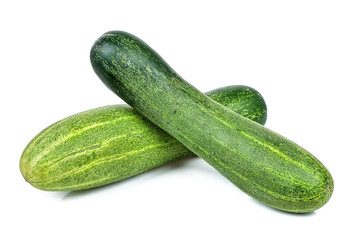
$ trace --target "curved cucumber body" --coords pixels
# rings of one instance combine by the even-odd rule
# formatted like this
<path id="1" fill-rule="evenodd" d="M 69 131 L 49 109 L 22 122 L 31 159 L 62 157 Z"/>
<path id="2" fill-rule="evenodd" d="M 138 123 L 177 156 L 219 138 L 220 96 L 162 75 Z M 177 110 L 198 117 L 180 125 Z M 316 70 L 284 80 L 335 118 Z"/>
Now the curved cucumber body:
<path id="1" fill-rule="evenodd" d="M 264 127 L 220 105 L 185 81 L 152 49 L 140 39 L 128 33 L 119 31 L 112 31 L 104 34 L 96 41 L 91 50 L 91 62 L 95 72 L 107 87 L 155 124 L 174 137 L 197 155 L 201 157 L 242 190 L 261 202 L 277 209 L 292 212 L 308 212 L 320 208 L 329 200 L 333 190 L 333 181 L 329 172 L 315 157 L 295 143 Z"/>
<path id="2" fill-rule="evenodd" d="M 44 190 L 60 191 L 79 190 L 100 186 L 128 178 L 143 172 L 181 158 L 195 155 L 175 139 L 152 123 L 128 105 L 112 105 L 89 110 L 69 117 L 55 123 L 43 130 L 27 145 L 20 159 L 20 170 L 25 179 L 31 184 L 37 188 Z M 262 124 L 266 122 L 266 105 L 261 95 L 255 90 L 246 86 L 228 86 L 207 93 L 211 98 L 249 118 Z"/>

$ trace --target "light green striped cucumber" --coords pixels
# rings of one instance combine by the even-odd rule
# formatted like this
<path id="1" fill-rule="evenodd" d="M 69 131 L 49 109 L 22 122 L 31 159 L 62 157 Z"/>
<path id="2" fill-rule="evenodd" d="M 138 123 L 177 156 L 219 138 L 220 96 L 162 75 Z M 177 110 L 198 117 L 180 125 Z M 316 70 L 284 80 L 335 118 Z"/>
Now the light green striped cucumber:
<path id="1" fill-rule="evenodd" d="M 261 202 L 278 209 L 293 212 L 308 212 L 320 208 L 329 200 L 333 190 L 333 180 L 328 170 L 312 155 L 300 146 L 272 131 L 228 109 L 214 101 L 184 80 L 152 49 L 140 39 L 128 33 L 120 31 L 111 31 L 100 37 L 93 46 L 91 52 L 91 63 L 96 73 L 107 87 L 148 119 L 174 137 L 197 155 L 201 157 L 237 186 L 248 194 Z M 224 43 L 216 43 L 214 50 L 218 51 L 218 44 Z"/>
<path id="2" fill-rule="evenodd" d="M 128 105 L 112 105 L 89 110 L 69 117 L 55 123 L 42 131 L 27 145 L 20 159 L 20 170 L 25 179 L 35 187 L 43 190 L 62 191 L 86 189 L 104 185 L 125 179 L 175 160 L 194 155 L 178 141 L 149 121 Z M 229 86 L 206 93 L 212 98 L 229 108 L 261 124 L 265 123 L 267 115 L 266 106 L 262 97 L 255 89 L 245 86 Z"/>

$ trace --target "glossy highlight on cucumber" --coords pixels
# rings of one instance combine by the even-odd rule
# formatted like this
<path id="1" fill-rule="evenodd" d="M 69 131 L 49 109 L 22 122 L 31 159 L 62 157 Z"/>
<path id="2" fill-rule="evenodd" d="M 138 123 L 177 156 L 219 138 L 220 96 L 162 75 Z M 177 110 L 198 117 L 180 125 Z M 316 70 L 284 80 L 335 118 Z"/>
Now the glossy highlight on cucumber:
<path id="1" fill-rule="evenodd" d="M 244 192 L 263 203 L 277 209 L 290 212 L 302 213 L 313 211 L 323 206 L 331 197 L 333 190 L 333 180 L 330 173 L 320 161 L 302 147 L 271 130 L 244 117 L 232 111 L 217 103 L 187 82 L 172 69 L 155 51 L 139 38 L 126 32 L 118 31 L 111 31 L 102 35 L 94 44 L 91 50 L 91 62 L 95 72 L 107 87 L 148 119 L 174 137 L 194 153 L 205 160 Z"/>

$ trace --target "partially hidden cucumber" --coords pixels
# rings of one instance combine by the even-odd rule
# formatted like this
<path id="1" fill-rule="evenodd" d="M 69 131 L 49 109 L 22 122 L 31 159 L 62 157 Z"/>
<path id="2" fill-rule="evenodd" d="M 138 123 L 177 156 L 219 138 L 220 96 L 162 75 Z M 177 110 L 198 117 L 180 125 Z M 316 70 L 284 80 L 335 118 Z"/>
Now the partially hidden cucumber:
<path id="1" fill-rule="evenodd" d="M 112 31 L 104 34 L 95 42 L 91 50 L 91 62 L 95 72 L 107 87 L 148 119 L 174 137 L 197 155 L 201 157 L 242 190 L 259 201 L 274 208 L 291 212 L 309 212 L 319 208 L 325 204 L 331 196 L 333 191 L 333 180 L 329 172 L 318 159 L 295 143 L 264 127 L 232 111 L 217 103 L 185 81 L 152 49 L 140 39 L 128 33 L 120 31 Z"/>
<path id="2" fill-rule="evenodd" d="M 152 123 L 128 105 L 112 105 L 89 110 L 66 118 L 55 123 L 45 129 L 32 139 L 23 152 L 20 161 L 20 170 L 25 179 L 35 187 L 44 190 L 58 191 L 81 190 L 104 185 L 125 179 L 175 160 L 195 155 L 175 139 Z M 206 93 L 212 98 L 229 108 L 261 124 L 265 123 L 267 115 L 266 105 L 261 95 L 255 89 L 245 86 L 238 85 L 220 88 Z"/>

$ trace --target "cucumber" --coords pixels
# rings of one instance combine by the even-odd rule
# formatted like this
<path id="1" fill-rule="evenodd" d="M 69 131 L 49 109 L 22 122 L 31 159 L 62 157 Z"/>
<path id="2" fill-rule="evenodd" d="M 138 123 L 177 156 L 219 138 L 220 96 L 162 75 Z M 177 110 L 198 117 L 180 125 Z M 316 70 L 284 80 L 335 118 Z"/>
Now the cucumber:
<path id="1" fill-rule="evenodd" d="M 141 40 L 133 35 L 120 31 L 111 31 L 102 35 L 93 45 L 90 56 L 93 69 L 107 87 L 148 119 L 174 137 L 194 153 L 205 160 L 234 184 L 250 196 L 267 205 L 280 210 L 299 213 L 314 211 L 324 205 L 332 195 L 333 189 L 333 180 L 329 172 L 320 161 L 300 146 L 280 135 L 222 106 L 192 86 L 176 73 L 157 53 Z"/>
<path id="2" fill-rule="evenodd" d="M 35 187 L 44 190 L 59 191 L 82 190 L 100 186 L 125 179 L 169 162 L 189 156 L 195 155 L 175 139 L 153 124 L 128 105 L 112 105 L 89 110 L 66 118 L 53 124 L 41 132 L 27 145 L 20 159 L 20 170 L 25 179 Z M 265 102 L 260 94 L 252 88 L 245 86 L 229 86 L 206 93 L 212 98 L 233 110 L 261 124 L 265 123 L 267 114 Z"/>

